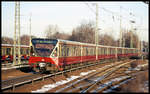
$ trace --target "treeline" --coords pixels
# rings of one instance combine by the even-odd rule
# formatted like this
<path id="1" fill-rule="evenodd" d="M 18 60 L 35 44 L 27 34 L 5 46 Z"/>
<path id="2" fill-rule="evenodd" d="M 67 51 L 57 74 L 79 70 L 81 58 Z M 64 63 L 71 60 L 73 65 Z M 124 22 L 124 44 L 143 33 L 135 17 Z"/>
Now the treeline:
<path id="1" fill-rule="evenodd" d="M 48 38 L 57 39 L 61 39 L 75 41 L 86 43 L 90 43 L 94 44 L 95 42 L 95 24 L 92 22 L 82 22 L 80 25 L 74 28 L 73 27 L 72 33 L 71 35 L 66 33 L 62 32 L 57 25 L 48 25 L 48 26 L 45 31 L 44 34 L 45 32 L 45 37 Z M 114 46 L 118 46 L 119 48 L 119 39 L 117 40 L 114 39 L 114 36 L 106 34 L 100 34 L 102 35 L 98 35 L 98 40 L 100 45 Z M 125 40 L 121 40 L 124 42 L 124 46 L 126 47 L 130 47 L 130 39 L 131 41 L 130 33 L 132 33 L 133 39 L 133 47 L 136 48 L 138 47 L 138 38 L 137 34 L 136 34 L 132 32 L 128 32 L 124 30 L 123 29 L 124 34 L 123 32 L 123 39 Z M 29 35 L 22 35 L 21 38 L 21 44 L 24 45 L 29 45 L 29 39 L 30 39 Z M 2 37 L 2 43 L 5 44 L 13 44 L 13 39 L 8 37 Z M 144 46 L 148 46 L 148 43 L 146 42 L 144 42 Z M 34 37 L 36 36 L 31 36 Z"/>
<path id="2" fill-rule="evenodd" d="M 61 39 L 75 41 L 86 43 L 90 43 L 94 44 L 95 42 L 95 24 L 92 22 L 86 22 L 82 23 L 78 26 L 72 30 L 72 34 L 71 35 L 64 33 L 62 33 L 57 25 L 49 25 L 46 30 L 45 33 L 45 37 L 48 38 Z M 126 47 L 130 47 L 130 43 L 131 37 L 130 35 L 132 34 L 133 49 L 134 48 L 138 48 L 139 45 L 138 44 L 139 41 L 138 36 L 136 33 L 124 30 L 121 31 L 123 31 L 123 35 L 122 46 Z M 99 46 L 100 45 L 115 46 L 119 47 L 119 39 L 115 40 L 114 36 L 106 34 L 102 34 L 98 35 Z M 143 43 L 144 47 L 148 46 L 148 44 L 149 43 L 145 42 Z"/>

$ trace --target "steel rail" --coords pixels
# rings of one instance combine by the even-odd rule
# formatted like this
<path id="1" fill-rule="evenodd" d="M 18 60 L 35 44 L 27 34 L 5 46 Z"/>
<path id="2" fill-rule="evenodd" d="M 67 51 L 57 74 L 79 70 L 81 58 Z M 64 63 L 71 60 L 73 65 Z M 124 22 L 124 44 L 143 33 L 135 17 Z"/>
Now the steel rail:
<path id="1" fill-rule="evenodd" d="M 98 93 L 103 91 L 110 87 L 114 88 L 111 86 L 114 86 L 120 83 L 129 79 L 131 79 L 131 76 L 128 76 L 118 81 L 113 81 L 111 82 L 106 84 L 106 83 L 99 85 L 97 89 L 90 92 L 93 93 Z"/>
<path id="2" fill-rule="evenodd" d="M 108 71 L 106 73 L 99 78 L 98 79 L 98 80 L 89 87 L 86 89 L 81 91 L 81 93 L 85 93 L 89 91 L 98 83 L 102 81 L 111 74 L 117 70 L 122 66 L 134 61 L 136 60 L 132 60 L 132 61 L 124 63 L 120 65 L 115 67 L 116 68 L 108 69 Z"/>
<path id="3" fill-rule="evenodd" d="M 30 75 L 18 77 L 6 80 L 3 80 L 2 82 L 2 86 L 1 90 L 3 91 L 8 89 L 13 88 L 13 91 L 15 87 L 20 86 L 27 83 L 33 83 L 35 81 L 40 80 L 44 80 L 44 79 L 49 77 L 54 76 L 65 73 L 71 71 L 83 68 L 95 65 L 100 64 L 104 64 L 104 62 L 99 63 L 97 62 L 98 63 L 94 63 L 86 65 L 85 65 L 70 69 L 58 72 L 51 74 L 45 75 L 41 77 L 36 77 L 38 78 L 31 79 L 16 83 L 11 83 L 10 85 L 4 86 L 3 85 L 4 82 L 8 82 L 9 81 L 14 82 L 12 80 L 20 79 L 26 77 L 30 77 L 34 75 Z"/>
<path id="4" fill-rule="evenodd" d="M 127 79 L 122 81 L 119 83 L 115 82 L 118 83 L 113 85 L 112 86 L 104 91 L 99 90 L 99 91 L 94 90 L 92 93 L 96 93 L 94 92 L 98 93 L 96 92 L 108 93 L 112 91 L 113 90 L 114 90 L 120 86 L 131 80 L 135 79 L 136 77 L 135 76 L 144 71 L 139 71 L 141 72 L 131 72 Z"/>
<path id="5" fill-rule="evenodd" d="M 101 68 L 101 70 L 91 75 L 85 76 L 84 78 L 81 79 L 70 84 L 70 85 L 67 85 L 67 86 L 56 91 L 57 94 L 58 92 L 64 92 L 66 89 L 70 88 L 83 81 L 83 80 L 86 80 L 87 78 L 93 77 L 95 75 L 103 71 L 102 70 L 104 71 L 105 70 L 113 67 L 113 66 L 116 66 L 117 64 L 120 64 L 120 62 L 118 63 L 117 64 L 116 63 L 109 66 L 106 66 L 104 68 Z M 83 89 L 84 86 L 86 86 L 87 87 L 88 85 L 82 85 L 82 86 L 79 86 L 77 88 L 75 88 L 66 92 L 71 92 L 78 89 Z M 93 84 L 98 81 L 96 81 L 94 82 L 94 80 L 92 84 Z M 103 76 L 103 79 L 106 75 Z M 102 79 L 102 77 L 100 79 Z M 121 66 L 120 67 L 121 67 Z M 107 74 L 108 75 L 108 74 Z"/>
<path id="6" fill-rule="evenodd" d="M 95 75 L 103 71 L 105 71 L 105 70 L 114 66 L 121 63 L 122 62 L 124 61 L 120 61 L 120 62 L 113 64 L 104 66 L 102 69 L 101 67 L 99 71 L 92 74 L 90 74 L 79 80 L 74 82 L 69 85 L 67 85 L 67 86 L 56 91 L 56 93 L 61 92 L 63 92 L 67 89 L 73 86 L 74 86 L 82 81 L 84 81 L 84 80 L 94 76 Z"/>

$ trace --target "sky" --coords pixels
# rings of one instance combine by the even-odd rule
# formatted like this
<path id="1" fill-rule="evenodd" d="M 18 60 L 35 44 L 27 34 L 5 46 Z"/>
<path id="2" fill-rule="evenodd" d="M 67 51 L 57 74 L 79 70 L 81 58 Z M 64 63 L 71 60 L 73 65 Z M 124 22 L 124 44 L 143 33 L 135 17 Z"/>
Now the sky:
<path id="1" fill-rule="evenodd" d="M 98 28 L 100 28 L 99 34 L 103 34 L 106 33 L 114 36 L 116 40 L 118 37 L 119 39 L 120 29 L 120 18 L 121 20 L 121 28 L 129 30 L 131 28 L 131 24 L 128 20 L 135 20 L 136 24 L 133 24 L 133 27 L 137 28 L 137 31 L 134 32 L 137 33 L 141 40 L 148 41 L 149 33 L 148 34 L 149 27 L 148 23 L 149 25 L 148 5 L 144 3 L 139 1 L 129 2 L 122 2 L 114 1 L 108 2 L 101 1 L 103 2 L 89 2 L 85 1 L 85 2 L 81 1 L 76 2 L 70 1 L 72 2 L 49 2 L 45 1 L 45 2 L 40 1 L 40 2 L 31 1 L 29 2 L 25 1 L 20 3 L 20 10 L 21 18 L 20 16 L 21 26 L 21 35 L 28 34 L 29 36 L 29 19 L 31 14 L 31 34 L 37 37 L 45 37 L 45 31 L 48 27 L 48 25 L 57 25 L 59 28 L 61 33 L 63 32 L 69 34 L 71 34 L 73 28 L 75 28 L 81 24 L 83 22 L 88 22 L 92 21 L 95 22 L 96 20 L 96 16 L 95 11 L 96 13 L 96 8 L 95 3 L 98 3 Z M 13 38 L 14 36 L 14 28 L 15 8 L 15 2 L 12 1 L 10 2 L 3 1 L 1 5 L 1 20 L 2 18 L 1 23 L 2 31 L 1 29 L 2 36 L 5 36 Z M 131 11 L 133 15 L 129 15 Z M 121 14 L 121 19 L 120 17 Z"/>

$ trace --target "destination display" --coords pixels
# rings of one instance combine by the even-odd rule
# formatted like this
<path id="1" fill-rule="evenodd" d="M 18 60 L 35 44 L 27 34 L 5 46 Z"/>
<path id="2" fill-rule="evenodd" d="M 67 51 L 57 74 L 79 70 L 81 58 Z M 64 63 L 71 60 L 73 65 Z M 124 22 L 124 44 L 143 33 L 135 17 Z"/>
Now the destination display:
<path id="1" fill-rule="evenodd" d="M 45 39 L 32 39 L 32 43 L 35 44 L 39 43 L 38 44 L 40 43 L 41 44 L 56 44 L 57 42 L 57 40 Z"/>

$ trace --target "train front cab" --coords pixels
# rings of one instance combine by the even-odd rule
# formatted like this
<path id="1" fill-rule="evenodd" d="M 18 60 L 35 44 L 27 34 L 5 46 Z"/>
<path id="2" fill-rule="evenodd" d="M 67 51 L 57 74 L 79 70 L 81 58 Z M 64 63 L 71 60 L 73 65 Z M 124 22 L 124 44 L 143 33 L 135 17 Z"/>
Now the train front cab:
<path id="1" fill-rule="evenodd" d="M 37 39 L 39 38 L 35 39 L 37 38 L 33 39 L 32 40 L 31 55 L 29 59 L 29 64 L 31 68 L 33 68 L 34 71 L 39 72 L 50 71 L 61 70 L 60 66 L 59 68 L 58 56 L 59 52 L 58 54 L 58 40 L 46 39 Z"/>

